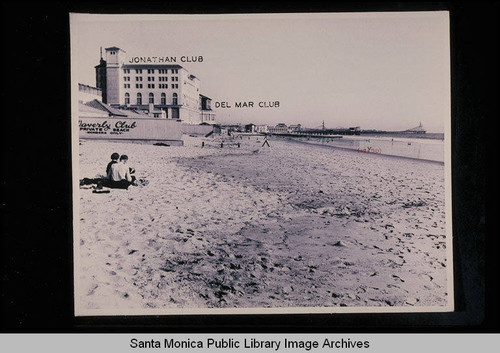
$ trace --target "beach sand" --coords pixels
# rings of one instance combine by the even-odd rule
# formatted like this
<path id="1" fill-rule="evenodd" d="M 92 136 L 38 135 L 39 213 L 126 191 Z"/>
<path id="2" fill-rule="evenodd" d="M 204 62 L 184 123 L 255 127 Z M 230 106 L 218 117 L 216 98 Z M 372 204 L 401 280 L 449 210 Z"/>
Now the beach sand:
<path id="1" fill-rule="evenodd" d="M 219 138 L 185 137 L 185 147 L 171 147 L 132 143 L 88 141 L 80 142 L 80 178 L 93 178 L 103 173 L 111 152 L 127 154 L 138 179 L 147 181 L 126 190 L 112 190 L 107 194 L 94 194 L 89 186 L 80 186 L 80 218 L 77 238 L 76 305 L 83 310 L 99 309 L 103 310 L 191 308 L 374 307 L 438 307 L 447 305 L 451 299 L 447 292 L 447 266 L 451 266 L 446 257 L 444 168 L 442 164 L 327 148 L 283 141 L 271 141 L 271 147 L 262 147 L 262 138 L 254 137 L 235 140 L 241 147 L 227 143 L 221 149 Z"/>

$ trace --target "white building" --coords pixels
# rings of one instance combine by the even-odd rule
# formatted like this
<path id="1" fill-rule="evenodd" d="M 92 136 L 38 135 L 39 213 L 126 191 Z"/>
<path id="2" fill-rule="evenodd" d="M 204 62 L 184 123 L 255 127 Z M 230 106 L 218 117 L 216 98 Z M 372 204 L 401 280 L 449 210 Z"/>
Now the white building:
<path id="1" fill-rule="evenodd" d="M 268 126 L 266 125 L 255 125 L 255 132 L 260 133 L 268 133 L 269 129 L 268 131 Z"/>
<path id="2" fill-rule="evenodd" d="M 292 125 L 288 126 L 288 132 L 297 132 L 302 130 L 302 128 L 301 124 L 295 124 L 297 125 Z"/>
<path id="3" fill-rule="evenodd" d="M 268 129 L 269 132 L 275 134 L 283 134 L 288 133 L 288 129 L 287 125 L 283 123 L 280 123 L 275 126 L 269 126 Z"/>
<path id="4" fill-rule="evenodd" d="M 164 117 L 168 119 L 177 119 L 189 124 L 199 124 L 203 122 L 215 123 L 215 114 L 210 108 L 210 98 L 200 95 L 200 80 L 178 64 L 125 63 L 126 55 L 125 51 L 117 47 L 105 48 L 106 61 L 101 57 L 100 63 L 96 67 L 96 86 L 103 91 L 102 97 L 103 102 L 115 107 L 144 110 L 150 112 L 158 117 Z"/>

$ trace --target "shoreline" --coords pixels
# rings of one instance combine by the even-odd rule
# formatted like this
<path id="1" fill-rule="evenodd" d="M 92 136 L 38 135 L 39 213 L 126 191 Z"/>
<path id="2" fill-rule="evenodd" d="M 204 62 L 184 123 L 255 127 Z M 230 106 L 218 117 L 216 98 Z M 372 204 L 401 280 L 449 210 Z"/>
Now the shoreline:
<path id="1" fill-rule="evenodd" d="M 319 146 L 317 147 L 336 149 L 352 152 L 361 153 L 376 156 L 380 156 L 399 159 L 408 160 L 418 161 L 430 163 L 434 163 L 444 165 L 444 161 L 438 161 L 436 160 L 419 158 L 403 156 L 380 153 L 361 152 L 356 149 L 338 146 L 332 145 L 328 145 L 316 143 L 312 143 L 304 141 L 290 139 L 288 140 L 280 140 L 282 141 L 305 144 L 313 146 Z"/>

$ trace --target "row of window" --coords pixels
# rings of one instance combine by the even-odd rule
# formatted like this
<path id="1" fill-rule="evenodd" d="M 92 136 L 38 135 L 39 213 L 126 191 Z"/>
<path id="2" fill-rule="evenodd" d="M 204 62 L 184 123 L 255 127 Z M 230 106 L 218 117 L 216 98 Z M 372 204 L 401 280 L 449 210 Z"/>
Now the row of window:
<path id="1" fill-rule="evenodd" d="M 158 69 L 158 73 L 162 74 L 166 74 L 168 73 L 168 69 Z M 147 73 L 150 74 L 154 74 L 156 70 L 157 69 L 147 69 Z M 123 72 L 126 74 L 130 74 L 131 70 L 129 69 L 123 69 Z M 143 69 L 135 69 L 135 73 L 142 74 Z M 172 69 L 170 70 L 172 74 L 176 74 L 178 73 L 178 69 Z"/>
<path id="2" fill-rule="evenodd" d="M 163 89 L 168 89 L 169 84 L 160 84 L 159 83 L 158 88 Z M 171 84 L 171 88 L 174 89 L 180 88 L 178 86 L 178 85 L 179 84 Z M 152 88 L 155 88 L 153 83 L 152 87 L 153 86 Z"/>
<path id="3" fill-rule="evenodd" d="M 165 105 L 167 104 L 166 99 L 166 95 L 165 93 L 161 93 L 160 99 L 160 103 L 161 105 Z M 142 105 L 142 95 L 141 93 L 137 93 L 136 98 L 136 104 L 138 105 Z M 172 105 L 177 105 L 178 103 L 178 97 L 177 93 L 173 93 L 172 96 Z M 154 104 L 154 95 L 153 93 L 149 93 L 148 98 L 148 103 Z M 130 104 L 130 95 L 129 93 L 125 93 L 125 103 L 126 105 Z"/>
<path id="4" fill-rule="evenodd" d="M 166 76 L 162 76 L 157 79 L 162 82 L 168 81 L 168 77 Z M 143 77 L 140 76 L 136 76 L 135 79 L 136 82 L 141 82 L 143 81 Z M 153 82 L 155 81 L 155 77 L 148 76 L 147 78 L 148 82 Z M 129 76 L 124 76 L 124 80 L 125 82 L 129 82 L 131 81 L 131 77 Z M 180 81 L 179 80 L 179 77 L 175 76 L 176 77 L 171 77 L 171 81 L 176 82 Z"/>
<path id="5" fill-rule="evenodd" d="M 168 69 L 160 69 L 157 71 L 161 74 L 165 74 L 168 73 Z M 178 69 L 171 69 L 171 73 L 173 74 L 177 74 L 178 73 Z M 154 73 L 154 69 L 151 69 L 151 73 Z"/>
<path id="6" fill-rule="evenodd" d="M 158 88 L 163 89 L 168 89 L 169 87 L 170 86 L 167 84 L 158 84 Z M 156 88 L 156 85 L 154 84 L 149 84 L 148 83 L 147 88 L 154 89 Z M 135 87 L 137 89 L 141 89 L 143 88 L 143 84 L 136 84 Z M 170 85 L 171 87 L 173 89 L 177 89 L 179 85 L 177 84 L 172 84 Z M 124 83 L 124 88 L 126 89 L 131 87 L 131 85 L 126 83 L 125 85 Z"/>

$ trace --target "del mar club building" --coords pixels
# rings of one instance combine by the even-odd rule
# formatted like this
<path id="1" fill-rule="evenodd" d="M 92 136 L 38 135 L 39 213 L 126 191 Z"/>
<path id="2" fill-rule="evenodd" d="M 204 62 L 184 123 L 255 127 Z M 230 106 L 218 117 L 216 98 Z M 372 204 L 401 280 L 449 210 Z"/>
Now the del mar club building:
<path id="1" fill-rule="evenodd" d="M 215 112 L 211 110 L 211 98 L 201 94 L 200 80 L 180 65 L 174 64 L 126 63 L 126 52 L 118 47 L 110 47 L 105 49 L 105 61 L 101 55 L 100 64 L 95 66 L 96 74 L 96 87 L 102 91 L 102 102 L 114 108 L 140 110 L 150 112 L 162 112 L 158 116 L 168 119 L 180 120 L 185 124 L 199 124 L 204 123 L 215 124 Z"/>

